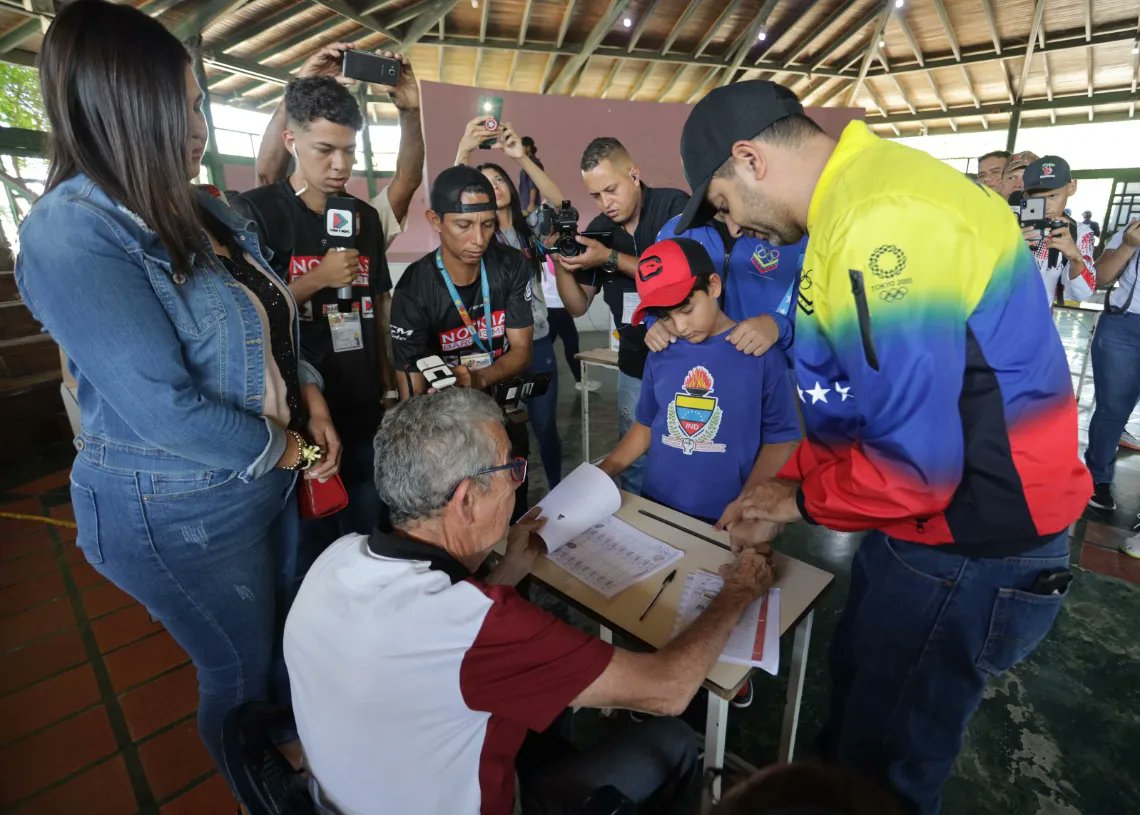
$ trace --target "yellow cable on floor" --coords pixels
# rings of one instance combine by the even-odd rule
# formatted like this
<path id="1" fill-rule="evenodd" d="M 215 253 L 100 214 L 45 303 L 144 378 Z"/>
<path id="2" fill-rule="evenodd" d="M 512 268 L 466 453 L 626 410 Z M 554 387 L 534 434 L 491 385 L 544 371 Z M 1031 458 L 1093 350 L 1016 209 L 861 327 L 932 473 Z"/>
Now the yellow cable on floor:
<path id="1" fill-rule="evenodd" d="M 77 528 L 76 523 L 71 521 L 56 519 L 50 517 L 18 513 L 0 512 L 0 518 L 5 519 L 39 521 L 48 524 L 68 528 Z"/>

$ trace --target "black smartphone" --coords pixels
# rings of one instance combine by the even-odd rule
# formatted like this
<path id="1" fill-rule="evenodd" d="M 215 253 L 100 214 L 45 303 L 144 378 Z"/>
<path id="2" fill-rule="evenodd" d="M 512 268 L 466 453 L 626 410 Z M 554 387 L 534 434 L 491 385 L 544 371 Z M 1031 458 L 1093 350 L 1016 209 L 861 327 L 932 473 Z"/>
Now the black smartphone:
<path id="1" fill-rule="evenodd" d="M 486 129 L 497 130 L 501 124 L 502 119 L 503 97 L 483 94 L 479 97 L 477 103 L 477 114 L 485 116 Z M 489 149 L 495 143 L 496 139 L 486 139 L 478 145 L 482 149 Z"/>
<path id="2" fill-rule="evenodd" d="M 612 246 L 613 230 L 584 230 L 579 233 L 584 237 L 592 239 L 600 242 L 608 247 Z"/>
<path id="3" fill-rule="evenodd" d="M 346 50 L 343 57 L 342 72 L 345 77 L 375 84 L 394 87 L 399 83 L 402 72 L 402 63 L 398 60 L 373 54 L 359 50 Z"/>

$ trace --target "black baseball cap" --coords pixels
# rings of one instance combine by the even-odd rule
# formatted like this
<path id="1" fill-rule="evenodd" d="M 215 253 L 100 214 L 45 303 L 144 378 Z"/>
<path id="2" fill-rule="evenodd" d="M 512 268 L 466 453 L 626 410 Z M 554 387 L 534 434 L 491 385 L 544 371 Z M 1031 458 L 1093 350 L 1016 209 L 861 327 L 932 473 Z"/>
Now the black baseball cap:
<path id="1" fill-rule="evenodd" d="M 1070 166 L 1062 157 L 1047 155 L 1031 163 L 1025 170 L 1023 177 L 1023 188 L 1028 192 L 1042 191 L 1059 189 L 1067 185 L 1072 179 Z"/>
<path id="2" fill-rule="evenodd" d="M 714 173 L 730 157 L 733 144 L 738 141 L 751 139 L 778 121 L 803 112 L 803 107 L 793 92 L 784 86 L 765 80 L 751 80 L 720 87 L 707 94 L 692 110 L 684 126 L 681 141 L 681 153 L 686 179 L 693 194 L 673 233 L 679 234 L 712 215 L 705 201 L 709 184 Z"/>
<path id="3" fill-rule="evenodd" d="M 492 211 L 496 210 L 496 197 L 490 182 L 483 173 L 467 165 L 456 165 L 443 170 L 433 182 L 430 193 L 431 209 L 440 216 L 449 213 L 466 213 Z M 461 201 L 462 193 L 472 188 L 478 188 L 479 192 L 487 195 L 489 200 L 485 203 L 465 204 Z"/>

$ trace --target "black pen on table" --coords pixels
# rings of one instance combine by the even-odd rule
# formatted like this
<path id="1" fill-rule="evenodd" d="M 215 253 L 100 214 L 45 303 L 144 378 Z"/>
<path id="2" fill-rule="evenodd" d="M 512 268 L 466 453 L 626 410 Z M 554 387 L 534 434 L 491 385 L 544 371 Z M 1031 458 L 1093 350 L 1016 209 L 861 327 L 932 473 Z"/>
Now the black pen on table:
<path id="1" fill-rule="evenodd" d="M 639 618 L 639 622 L 643 621 L 666 588 L 676 576 L 676 570 L 674 569 L 667 575 L 658 591 L 652 598 Z"/>

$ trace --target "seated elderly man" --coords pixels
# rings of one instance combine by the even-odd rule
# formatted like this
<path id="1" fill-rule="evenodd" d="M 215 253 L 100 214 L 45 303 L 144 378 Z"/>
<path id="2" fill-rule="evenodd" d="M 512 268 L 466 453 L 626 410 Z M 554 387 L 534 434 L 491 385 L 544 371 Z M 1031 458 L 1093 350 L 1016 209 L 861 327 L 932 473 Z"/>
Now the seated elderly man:
<path id="1" fill-rule="evenodd" d="M 698 760 L 693 733 L 678 719 L 654 718 L 635 724 L 591 751 L 535 758 L 522 746 L 528 731 L 543 732 L 570 706 L 628 708 L 658 714 L 676 715 L 687 707 L 746 606 L 769 587 L 772 573 L 764 557 L 749 549 L 725 570 L 725 588 L 689 628 L 656 654 L 624 651 L 571 627 L 521 597 L 512 587 L 527 574 L 543 544 L 532 533 L 541 524 L 531 517 L 508 531 L 515 489 L 524 479 L 525 459 L 512 460 L 500 409 L 489 396 L 468 388 L 416 396 L 388 412 L 376 437 L 377 487 L 390 512 L 395 531 L 347 535 L 329 547 L 309 571 L 286 622 L 285 647 L 299 732 L 320 801 L 343 814 L 449 815 L 572 812 L 597 788 L 611 784 L 646 808 L 681 805 L 692 786 Z M 483 576 L 475 576 L 492 547 L 507 539 L 504 560 Z M 516 772 L 522 795 L 516 803 Z"/>

